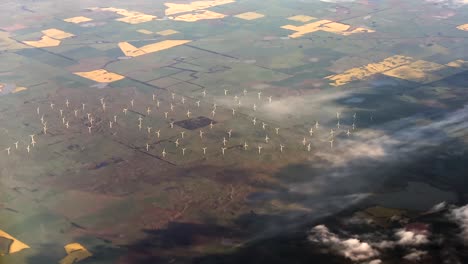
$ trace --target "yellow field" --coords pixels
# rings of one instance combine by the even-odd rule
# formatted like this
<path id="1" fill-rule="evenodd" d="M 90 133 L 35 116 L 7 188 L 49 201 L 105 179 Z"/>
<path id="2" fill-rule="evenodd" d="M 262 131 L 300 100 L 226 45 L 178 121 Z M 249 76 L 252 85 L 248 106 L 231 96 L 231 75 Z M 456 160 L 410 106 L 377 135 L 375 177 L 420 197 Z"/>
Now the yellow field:
<path id="1" fill-rule="evenodd" d="M 414 58 L 396 55 L 377 63 L 372 63 L 362 67 L 353 68 L 346 71 L 344 73 L 328 76 L 325 78 L 334 82 L 330 85 L 337 86 L 343 85 L 355 80 L 362 80 L 371 76 L 377 73 L 381 73 L 389 70 L 403 65 L 408 64 L 413 61 Z"/>
<path id="2" fill-rule="evenodd" d="M 109 72 L 103 69 L 99 69 L 97 70 L 86 72 L 75 72 L 74 74 L 78 75 L 85 78 L 98 82 L 103 83 L 108 83 L 120 80 L 126 77 L 123 76 L 115 73 Z"/>
<path id="3" fill-rule="evenodd" d="M 140 48 L 140 50 L 141 50 L 146 53 L 151 53 L 167 49 L 177 46 L 182 45 L 186 43 L 190 42 L 190 40 L 166 40 L 156 43 L 147 45 Z"/>
<path id="4" fill-rule="evenodd" d="M 127 42 L 120 42 L 118 45 L 119 47 L 125 55 L 125 56 L 134 57 L 135 57 L 146 54 L 146 53 L 132 45 Z"/>
<path id="5" fill-rule="evenodd" d="M 116 13 L 124 17 L 122 18 L 115 19 L 118 21 L 127 23 L 132 24 L 137 24 L 147 22 L 156 19 L 157 17 L 152 15 L 148 15 L 140 12 L 134 11 L 129 11 L 125 9 L 110 7 L 106 8 L 92 7 L 94 8 L 89 8 L 89 10 L 97 11 L 107 11 Z"/>
<path id="6" fill-rule="evenodd" d="M 430 82 L 441 79 L 441 77 L 436 75 L 431 74 L 423 71 L 422 70 L 413 68 L 409 65 L 406 65 L 393 69 L 382 74 L 389 76 L 415 82 L 421 83 L 425 83 Z"/>
<path id="7" fill-rule="evenodd" d="M 41 31 L 44 35 L 57 40 L 60 40 L 75 36 L 75 35 L 63 31 L 58 29 L 52 28 L 50 29 L 49 29 Z"/>
<path id="8" fill-rule="evenodd" d="M 422 60 L 419 60 L 414 62 L 388 71 L 383 73 L 385 75 L 402 79 L 420 83 L 427 83 L 442 79 L 442 78 L 447 77 L 434 73 L 434 72 L 442 70 L 448 67 L 448 66 Z"/>
<path id="9" fill-rule="evenodd" d="M 39 48 L 48 47 L 59 46 L 61 42 L 62 41 L 54 39 L 47 36 L 42 36 L 40 40 L 36 41 L 23 41 L 24 44 L 34 47 Z"/>
<path id="10" fill-rule="evenodd" d="M 328 20 L 321 20 L 300 26 L 288 25 L 282 26 L 282 28 L 294 31 L 296 32 L 288 36 L 291 38 L 297 38 L 309 33 L 312 33 L 318 31 L 324 31 L 344 35 L 348 35 L 358 33 L 370 33 L 375 31 L 363 28 L 357 28 L 351 31 L 347 31 L 352 27 L 349 25 L 345 24 Z"/>
<path id="11" fill-rule="evenodd" d="M 296 32 L 288 36 L 291 38 L 297 38 L 309 33 L 315 32 L 319 30 L 322 25 L 322 24 L 332 22 L 328 20 L 321 20 L 316 22 L 315 22 L 303 25 L 304 26 L 300 26 L 288 25 L 282 26 L 282 28 L 294 31 L 296 31 Z"/>
<path id="12" fill-rule="evenodd" d="M 460 68 L 464 67 L 468 68 L 468 61 L 466 61 L 459 59 L 460 60 L 456 60 L 449 63 L 446 65 L 448 66 L 456 68 Z"/>
<path id="13" fill-rule="evenodd" d="M 305 15 L 297 15 L 295 16 L 290 17 L 287 19 L 291 20 L 305 23 L 311 20 L 313 20 L 317 18 Z"/>
<path id="14" fill-rule="evenodd" d="M 457 29 L 464 30 L 464 31 L 468 31 L 468 24 L 465 24 L 457 26 Z"/>
<path id="15" fill-rule="evenodd" d="M 12 93 L 16 93 L 27 90 L 27 88 L 25 87 L 16 87 L 12 92 Z"/>
<path id="16" fill-rule="evenodd" d="M 76 16 L 78 17 L 73 17 L 65 19 L 63 20 L 66 22 L 78 24 L 80 23 L 92 21 L 92 20 L 93 19 L 82 16 Z"/>
<path id="17" fill-rule="evenodd" d="M 468 67 L 468 62 L 461 60 L 457 60 L 444 65 L 422 60 L 415 60 L 414 58 L 396 55 L 377 63 L 373 63 L 360 67 L 350 69 L 340 74 L 335 74 L 324 78 L 334 81 L 329 85 L 336 86 L 340 86 L 355 80 L 363 80 L 375 74 L 380 73 L 388 76 L 415 82 L 422 83 L 427 83 L 439 80 L 455 73 L 452 71 L 441 71 L 448 68 L 455 68 Z M 444 75 L 440 74 L 444 72 Z"/>
<path id="18" fill-rule="evenodd" d="M 190 12 L 198 10 L 206 9 L 212 7 L 226 4 L 236 2 L 233 0 L 212 0 L 208 1 L 195 1 L 188 4 L 168 3 L 164 3 L 167 8 L 164 13 L 169 16 L 170 15 L 181 13 Z"/>
<path id="19" fill-rule="evenodd" d="M 262 14 L 257 13 L 253 12 L 247 12 L 245 13 L 239 14 L 235 16 L 235 17 L 246 20 L 252 20 L 257 19 L 265 16 Z"/>
<path id="20" fill-rule="evenodd" d="M 1 238 L 5 238 L 13 241 L 8 252 L 9 254 L 18 252 L 24 249 L 30 248 L 29 246 L 18 240 L 7 233 L 1 230 L 0 231 L 0 236 Z M 0 255 L 1 257 L 1 253 Z"/>
<path id="21" fill-rule="evenodd" d="M 139 29 L 138 31 L 137 29 L 137 32 L 148 35 L 149 35 L 154 33 L 148 30 L 143 29 Z"/>
<path id="22" fill-rule="evenodd" d="M 61 42 L 60 40 L 75 36 L 75 35 L 63 31 L 58 29 L 53 28 L 41 31 L 44 35 L 39 39 L 41 40 L 33 41 L 23 41 L 24 44 L 34 47 L 38 48 L 49 47 L 59 46 Z"/>
<path id="23" fill-rule="evenodd" d="M 115 20 L 118 21 L 130 24 L 138 24 L 150 21 L 156 18 L 156 16 L 147 15 L 145 14 L 140 14 L 142 15 L 137 15 L 133 16 L 125 17 L 117 19 Z"/>
<path id="24" fill-rule="evenodd" d="M 150 53 L 151 53 L 167 49 L 184 44 L 190 42 L 190 40 L 166 40 L 152 44 L 146 45 L 139 48 L 137 48 L 129 43 L 127 42 L 122 42 L 118 43 L 119 47 L 126 56 L 135 57 Z"/>
<path id="25" fill-rule="evenodd" d="M 166 30 L 165 30 L 157 32 L 156 33 L 163 36 L 166 36 L 178 33 L 180 32 L 170 29 Z"/>
<path id="26" fill-rule="evenodd" d="M 60 264 L 73 264 L 92 256 L 92 254 L 85 248 L 80 244 L 78 243 L 73 243 L 65 246 L 65 250 L 67 254 L 67 256 L 60 261 Z"/>

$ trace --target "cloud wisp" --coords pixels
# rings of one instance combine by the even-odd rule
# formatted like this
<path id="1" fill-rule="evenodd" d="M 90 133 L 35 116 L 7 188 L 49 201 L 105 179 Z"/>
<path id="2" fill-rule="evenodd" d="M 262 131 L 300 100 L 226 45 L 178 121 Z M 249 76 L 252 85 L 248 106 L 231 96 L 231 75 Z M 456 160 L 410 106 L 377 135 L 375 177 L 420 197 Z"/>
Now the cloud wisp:
<path id="1" fill-rule="evenodd" d="M 367 264 L 382 263 L 381 256 L 385 251 L 397 248 L 403 249 L 407 253 L 401 258 L 413 262 L 417 262 L 423 259 L 429 253 L 419 248 L 432 242 L 429 239 L 429 231 L 425 230 L 414 231 L 409 228 L 396 229 L 391 240 L 385 240 L 385 236 L 379 233 L 371 234 L 366 234 L 362 236 L 354 235 L 347 235 L 351 238 L 345 238 L 337 234 L 332 232 L 324 225 L 317 225 L 310 230 L 308 238 L 310 242 L 326 247 L 332 252 L 345 257 L 357 263 Z M 365 241 L 365 239 L 370 241 Z"/>
<path id="2" fill-rule="evenodd" d="M 338 235 L 330 231 L 325 225 L 321 225 L 313 227 L 309 235 L 309 240 L 312 242 L 319 243 L 329 247 L 338 253 L 351 260 L 356 261 L 362 261 L 375 259 L 380 253 L 369 244 L 369 243 L 358 240 L 360 239 L 354 238 L 344 239 L 339 237 Z"/>
<path id="3" fill-rule="evenodd" d="M 462 231 L 460 235 L 464 241 L 464 242 L 468 244 L 468 205 L 466 205 L 461 207 L 452 209 L 449 216 L 453 220 L 457 223 L 458 223 Z"/>

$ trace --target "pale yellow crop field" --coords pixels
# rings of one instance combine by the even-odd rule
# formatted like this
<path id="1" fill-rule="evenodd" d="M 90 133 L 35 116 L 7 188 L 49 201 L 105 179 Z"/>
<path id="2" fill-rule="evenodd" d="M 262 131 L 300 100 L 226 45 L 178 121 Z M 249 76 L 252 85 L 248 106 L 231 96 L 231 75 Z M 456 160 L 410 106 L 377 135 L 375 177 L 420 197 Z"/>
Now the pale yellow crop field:
<path id="1" fill-rule="evenodd" d="M 0 238 L 4 238 L 13 241 L 11 245 L 10 246 L 8 254 L 9 253 L 15 253 L 20 251 L 24 249 L 30 248 L 29 246 L 15 238 L 2 230 L 0 230 Z M 0 255 L 1 257 L 1 253 Z"/>
<path id="2" fill-rule="evenodd" d="M 65 19 L 63 20 L 66 22 L 77 24 L 87 22 L 92 21 L 92 19 L 84 16 L 76 16 L 78 17 L 73 17 Z"/>
<path id="3" fill-rule="evenodd" d="M 407 65 L 401 66 L 388 71 L 383 73 L 385 75 L 402 79 L 415 82 L 422 83 L 427 83 L 442 79 L 442 78 L 447 77 L 434 72 L 440 71 L 448 67 L 448 66 L 422 60 L 418 60 L 414 62 Z"/>
<path id="4" fill-rule="evenodd" d="M 150 53 L 156 52 L 167 49 L 184 44 L 190 42 L 190 40 L 166 40 L 152 44 L 146 45 L 139 48 L 136 47 L 127 42 L 122 42 L 118 43 L 119 47 L 126 56 L 135 57 Z"/>
<path id="5" fill-rule="evenodd" d="M 59 40 L 65 39 L 68 38 L 75 36 L 74 34 L 68 33 L 58 29 L 52 28 L 51 29 L 43 30 L 42 33 L 46 36 Z"/>
<path id="6" fill-rule="evenodd" d="M 460 60 L 456 60 L 448 63 L 447 66 L 453 67 L 456 68 L 468 67 L 468 61 L 466 61 L 459 59 Z"/>
<path id="7" fill-rule="evenodd" d="M 171 35 L 179 33 L 178 31 L 170 29 L 165 30 L 156 32 L 156 34 L 160 35 L 165 36 Z"/>
<path id="8" fill-rule="evenodd" d="M 380 73 L 388 76 L 415 82 L 420 83 L 427 83 L 442 79 L 456 72 L 454 71 L 442 71 L 449 68 L 460 68 L 465 66 L 466 62 L 462 60 L 457 60 L 444 65 L 422 60 L 417 60 L 413 58 L 399 55 L 396 55 L 385 59 L 381 62 L 373 63 L 360 67 L 352 68 L 340 74 L 335 74 L 324 78 L 334 81 L 329 85 L 336 86 L 340 86 L 356 80 L 363 80 L 375 74 Z"/>
<path id="9" fill-rule="evenodd" d="M 23 41 L 24 44 L 38 48 L 47 47 L 53 47 L 58 46 L 61 44 L 61 40 L 75 36 L 76 35 L 57 29 L 53 28 L 41 31 L 43 35 L 39 40 L 33 41 Z"/>
<path id="10" fill-rule="evenodd" d="M 116 13 L 124 17 L 116 19 L 118 21 L 130 24 L 138 24 L 150 21 L 156 19 L 157 17 L 153 15 L 150 15 L 143 13 L 135 11 L 129 11 L 125 9 L 119 8 L 110 7 L 106 8 L 92 7 L 94 8 L 89 8 L 89 10 L 96 11 L 107 11 Z"/>
<path id="11" fill-rule="evenodd" d="M 85 78 L 101 83 L 108 83 L 120 80 L 126 77 L 115 73 L 109 72 L 103 69 L 99 69 L 97 70 L 86 72 L 75 72 L 74 74 L 78 75 Z"/>
<path id="12" fill-rule="evenodd" d="M 213 0 L 209 1 L 195 1 L 187 4 L 169 3 L 164 3 L 167 8 L 164 13 L 169 16 L 170 15 L 181 13 L 190 12 L 194 11 L 199 10 L 207 9 L 211 7 L 222 5 L 235 2 L 234 0 Z"/>
<path id="13" fill-rule="evenodd" d="M 153 32 L 145 29 L 140 29 L 138 30 L 137 31 L 137 32 L 148 35 L 153 34 Z"/>
<path id="14" fill-rule="evenodd" d="M 252 20 L 264 17 L 264 15 L 259 13 L 253 12 L 248 12 L 240 14 L 239 14 L 235 16 L 235 17 L 246 20 Z"/>
<path id="15" fill-rule="evenodd" d="M 12 93 L 16 93 L 27 90 L 29 88 L 23 87 L 16 87 L 12 92 Z"/>
<path id="16" fill-rule="evenodd" d="M 407 57 L 399 55 L 396 55 L 391 57 L 387 58 L 381 62 L 373 63 L 360 67 L 350 69 L 344 72 L 344 73 L 328 76 L 325 78 L 333 81 L 330 85 L 337 86 L 343 85 L 355 80 L 362 80 L 371 76 L 377 73 L 385 72 L 389 70 L 409 63 L 414 60 L 410 57 Z"/>
<path id="17" fill-rule="evenodd" d="M 296 38 L 304 36 L 306 34 L 312 33 L 318 31 L 324 31 L 337 34 L 344 35 L 349 35 L 357 33 L 371 33 L 376 31 L 369 29 L 361 28 L 357 28 L 351 31 L 348 30 L 352 27 L 349 25 L 345 24 L 328 20 L 322 20 L 310 23 L 300 26 L 288 25 L 282 26 L 282 28 L 294 31 L 296 32 L 288 36 L 291 38 Z"/>
<path id="18" fill-rule="evenodd" d="M 67 254 L 68 255 L 59 262 L 61 264 L 71 264 L 76 263 L 92 256 L 92 254 L 84 247 L 81 244 L 77 243 L 70 243 L 72 244 L 68 244 L 64 247 Z"/>
<path id="19" fill-rule="evenodd" d="M 464 24 L 457 26 L 457 29 L 465 31 L 468 31 L 468 24 Z"/>
<path id="20" fill-rule="evenodd" d="M 296 21 L 305 23 L 315 19 L 317 18 L 305 15 L 297 15 L 295 16 L 289 17 L 288 20 Z"/>
<path id="21" fill-rule="evenodd" d="M 33 41 L 23 41 L 24 44 L 34 47 L 38 48 L 49 47 L 59 46 L 61 42 L 60 40 L 54 39 L 50 37 L 46 36 L 43 36 L 39 39 L 41 40 Z"/>

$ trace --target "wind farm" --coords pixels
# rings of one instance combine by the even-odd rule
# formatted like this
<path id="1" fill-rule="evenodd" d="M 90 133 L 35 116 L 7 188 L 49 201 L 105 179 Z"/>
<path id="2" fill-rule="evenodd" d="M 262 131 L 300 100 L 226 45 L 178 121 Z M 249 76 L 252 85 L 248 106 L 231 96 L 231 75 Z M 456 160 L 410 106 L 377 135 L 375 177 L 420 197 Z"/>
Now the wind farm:
<path id="1" fill-rule="evenodd" d="M 109 136 L 110 144 L 117 142 L 131 147 L 130 152 L 145 148 L 150 154 L 150 146 L 155 158 L 174 164 L 185 165 L 205 160 L 209 157 L 215 160 L 219 156 L 217 152 L 210 153 L 205 150 L 203 156 L 200 146 L 204 144 L 215 146 L 218 137 L 222 146 L 238 150 L 231 153 L 233 160 L 248 159 L 247 154 L 241 150 L 243 145 L 265 143 L 262 147 L 264 154 L 269 154 L 267 159 L 286 159 L 278 156 L 278 146 L 295 141 L 294 138 L 303 136 L 302 145 L 313 144 L 320 149 L 337 135 L 351 135 L 350 130 L 356 121 L 356 113 L 349 114 L 346 126 L 336 131 L 332 128 L 328 134 L 325 127 L 318 127 L 318 121 L 315 121 L 316 134 L 312 127 L 307 133 L 300 130 L 283 127 L 279 133 L 280 127 L 272 127 L 254 115 L 262 114 L 247 108 L 238 107 L 239 116 L 235 117 L 229 115 L 230 110 L 219 103 L 206 102 L 202 104 L 206 93 L 179 101 L 176 93 L 169 93 L 165 91 L 160 91 L 152 97 L 157 99 L 159 107 L 155 104 L 155 100 L 148 100 L 143 96 L 137 99 L 131 99 L 127 104 L 114 97 L 119 95 L 99 94 L 94 96 L 102 96 L 100 100 L 93 102 L 89 100 L 84 103 L 80 101 L 71 101 L 67 99 L 53 98 L 52 101 L 36 107 L 46 109 L 46 105 L 59 106 L 65 104 L 67 110 L 52 108 L 43 111 L 40 118 L 36 118 L 36 134 L 29 135 L 31 145 L 35 148 L 35 136 L 51 140 L 58 133 L 65 141 L 69 137 L 79 140 L 87 134 L 86 139 L 90 141 L 89 134 L 100 138 Z M 180 153 L 176 151 L 180 143 L 191 152 L 191 156 L 181 160 Z M 290 150 L 300 154 L 301 144 L 290 144 Z M 246 100 L 254 100 L 245 93 L 232 96 Z M 162 149 L 166 149 L 168 155 L 164 159 L 158 154 Z M 218 115 L 214 118 L 209 116 L 210 111 L 218 110 Z M 301 159 L 311 159 L 310 154 L 302 153 Z M 257 103 L 262 107 L 269 104 L 269 100 Z M 87 105 L 86 111 L 74 107 Z M 263 108 L 261 112 L 268 116 L 268 108 Z M 106 103 L 104 98 L 114 103 L 107 103 L 107 110 L 103 107 Z M 137 125 L 133 125 L 133 119 L 138 120 Z M 171 146 L 170 142 L 175 142 L 175 148 Z M 268 132 L 275 136 L 270 139 Z M 305 123 L 313 124 L 312 119 Z M 145 123 L 146 131 L 141 130 Z M 257 126 L 257 122 L 261 122 L 261 126 Z M 265 136 L 257 136 L 262 132 Z M 190 107 L 194 109 L 193 116 Z M 280 122 L 274 126 L 281 126 Z M 18 150 L 18 141 L 15 145 Z M 298 160 L 298 155 L 293 158 Z M 192 105 L 200 105 L 195 108 Z"/>

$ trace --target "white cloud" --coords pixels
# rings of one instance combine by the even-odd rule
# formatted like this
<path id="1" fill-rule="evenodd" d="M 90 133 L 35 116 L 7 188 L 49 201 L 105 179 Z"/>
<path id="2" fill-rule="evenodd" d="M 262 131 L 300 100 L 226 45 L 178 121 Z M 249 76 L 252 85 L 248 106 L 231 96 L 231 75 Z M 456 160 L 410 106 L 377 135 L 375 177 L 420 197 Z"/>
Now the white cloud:
<path id="1" fill-rule="evenodd" d="M 309 235 L 309 240 L 316 243 L 320 243 L 328 246 L 342 255 L 354 261 L 362 261 L 372 259 L 378 256 L 379 252 L 373 248 L 370 244 L 359 240 L 355 238 L 346 239 L 342 239 L 337 235 L 329 231 L 327 227 L 323 225 L 319 225 L 314 227 L 311 231 Z"/>
<path id="2" fill-rule="evenodd" d="M 348 239 L 344 241 L 343 240 L 342 244 L 344 247 L 341 253 L 346 257 L 352 260 L 366 260 L 370 258 L 374 257 L 378 255 L 378 252 L 370 246 L 370 244 L 361 241 L 357 239 Z"/>
<path id="3" fill-rule="evenodd" d="M 349 95 L 350 91 L 342 91 L 331 93 L 318 94 L 310 93 L 277 97 L 273 95 L 271 104 L 268 101 L 269 92 L 264 92 L 261 100 L 258 99 L 257 92 L 262 90 L 250 91 L 248 95 L 237 94 L 240 100 L 233 100 L 234 93 L 229 96 L 220 95 L 213 97 L 213 101 L 220 107 L 219 111 L 223 111 L 222 108 L 229 111 L 233 108 L 239 113 L 243 113 L 249 116 L 249 122 L 254 116 L 259 121 L 264 121 L 270 124 L 275 123 L 282 127 L 288 127 L 296 125 L 306 120 L 325 120 L 330 116 L 334 116 L 334 112 L 330 113 L 323 110 L 324 106 Z M 256 111 L 253 110 L 254 104 L 256 107 Z M 240 106 L 237 104 L 241 102 Z"/>
<path id="4" fill-rule="evenodd" d="M 460 109 L 446 114 L 438 120 L 434 120 L 426 125 L 417 124 L 422 116 L 413 116 L 406 118 L 389 122 L 381 125 L 381 129 L 378 131 L 367 130 L 361 131 L 350 138 L 353 140 L 342 140 L 336 144 L 342 152 L 340 155 L 333 155 L 327 152 L 322 153 L 318 153 L 319 156 L 332 162 L 334 166 L 346 165 L 347 163 L 360 158 L 366 158 L 388 162 L 395 162 L 406 161 L 413 156 L 421 154 L 428 147 L 442 145 L 453 138 L 463 136 L 466 132 L 468 128 L 468 123 L 464 121 L 468 118 L 468 105 Z"/>
<path id="5" fill-rule="evenodd" d="M 396 236 L 397 236 L 399 240 L 397 242 L 398 245 L 413 246 L 421 245 L 429 243 L 428 235 L 427 232 L 418 232 L 418 233 L 408 230 L 403 229 L 399 229 L 398 231 L 397 229 Z"/>
<path id="6" fill-rule="evenodd" d="M 304 94 L 296 96 L 290 96 L 273 99 L 272 103 L 265 103 L 260 105 L 255 97 L 244 100 L 246 104 L 250 106 L 256 103 L 259 107 L 258 111 L 260 111 L 268 118 L 276 122 L 286 122 L 293 116 L 295 120 L 307 120 L 312 116 L 316 116 L 322 109 L 320 107 L 331 102 L 345 97 L 349 95 L 350 91 L 339 91 L 339 92 L 319 94 Z"/>
<path id="7" fill-rule="evenodd" d="M 453 209 L 451 211 L 450 215 L 453 220 L 459 224 L 462 230 L 461 236 L 468 244 L 468 205 L 465 205 L 465 206 Z"/>
<path id="8" fill-rule="evenodd" d="M 441 211 L 447 208 L 447 204 L 444 200 L 444 202 L 442 202 L 433 206 L 427 213 L 436 213 Z"/>
<path id="9" fill-rule="evenodd" d="M 373 246 L 377 248 L 382 250 L 394 248 L 396 246 L 405 246 L 403 247 L 412 246 L 418 246 L 427 244 L 431 241 L 428 239 L 429 231 L 425 229 L 415 231 L 411 230 L 403 229 L 397 229 L 395 232 L 396 241 L 388 240 L 380 240 L 382 241 L 372 243 Z"/>
<path id="10" fill-rule="evenodd" d="M 406 260 L 416 262 L 421 260 L 427 253 L 426 251 L 414 250 L 412 252 L 408 254 L 403 257 Z"/>
<path id="11" fill-rule="evenodd" d="M 389 249 L 394 247 L 395 246 L 395 242 L 394 241 L 384 240 L 377 243 L 374 243 L 373 245 L 378 248 L 381 249 Z"/>
<path id="12" fill-rule="evenodd" d="M 417 115 L 383 124 L 380 130 L 363 129 L 349 137 L 337 139 L 336 147 L 339 151 L 331 151 L 327 148 L 316 152 L 314 157 L 324 161 L 319 164 L 313 164 L 314 168 L 325 172 L 319 177 L 311 177 L 309 181 L 289 183 L 287 187 L 290 193 L 308 194 L 306 202 L 308 206 L 321 215 L 331 213 L 335 210 L 346 207 L 367 197 L 371 193 L 362 193 L 363 186 L 369 185 L 374 180 L 367 176 L 368 170 L 379 172 L 377 165 L 381 162 L 387 165 L 407 162 L 419 155 L 424 155 L 431 146 L 439 146 L 465 133 L 468 129 L 468 122 L 464 122 L 468 117 L 468 105 L 455 111 L 445 114 L 439 118 L 434 118 L 429 122 L 421 123 L 422 115 Z M 334 186 L 340 179 L 346 179 L 346 189 L 342 186 Z M 292 102 L 287 103 L 281 100 L 285 107 L 298 103 Z M 417 240 L 424 236 L 415 234 Z M 428 207 L 435 203 L 429 202 Z M 329 190 L 333 184 L 333 190 Z M 402 239 L 402 243 L 407 240 Z M 465 236 L 468 237 L 468 231 Z"/>
<path id="13" fill-rule="evenodd" d="M 338 243 L 341 241 L 340 240 L 337 236 L 337 235 L 329 231 L 329 229 L 324 225 L 318 225 L 313 228 L 312 229 L 309 236 L 309 240 L 313 242 L 327 244 Z"/>
<path id="14" fill-rule="evenodd" d="M 365 129 L 351 136 L 340 139 L 336 143 L 339 154 L 335 151 L 317 151 L 314 156 L 324 160 L 321 164 L 314 165 L 315 168 L 323 169 L 326 173 L 321 177 L 312 177 L 308 182 L 292 183 L 288 185 L 289 192 L 309 195 L 310 206 L 318 211 L 331 213 L 331 209 L 342 208 L 359 201 L 363 198 L 368 197 L 369 193 L 358 193 L 371 179 L 363 177 L 362 169 L 371 169 L 378 172 L 378 169 L 373 167 L 373 161 L 381 162 L 387 164 L 406 162 L 419 155 L 423 155 L 430 146 L 442 145 L 453 138 L 460 136 L 459 133 L 466 133 L 468 125 L 465 121 L 468 117 L 468 105 L 458 110 L 445 114 L 439 118 L 423 124 L 419 122 L 423 116 L 418 115 L 382 124 L 380 130 Z M 344 201 L 345 195 L 337 194 L 335 186 L 333 195 L 328 195 L 327 191 L 330 187 L 330 183 L 336 183 L 338 179 L 352 178 L 352 181 L 348 181 L 344 192 L 348 193 L 361 194 L 352 201 Z M 331 207 L 329 202 L 335 200 L 343 203 L 335 203 Z M 417 240 L 424 236 L 415 234 Z M 323 201 L 324 207 L 316 208 Z M 295 105 L 291 102 L 283 105 Z M 407 240 L 402 239 L 402 243 Z"/>

